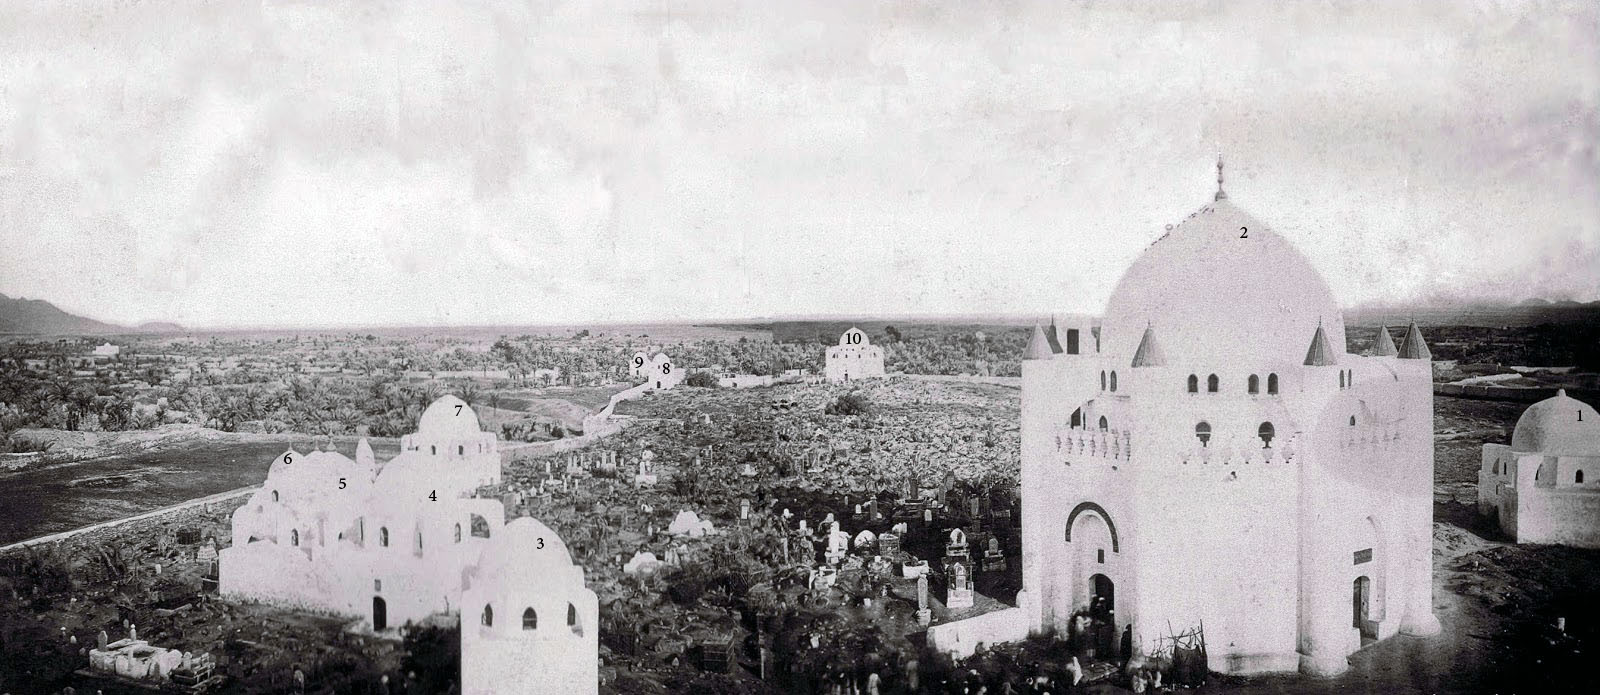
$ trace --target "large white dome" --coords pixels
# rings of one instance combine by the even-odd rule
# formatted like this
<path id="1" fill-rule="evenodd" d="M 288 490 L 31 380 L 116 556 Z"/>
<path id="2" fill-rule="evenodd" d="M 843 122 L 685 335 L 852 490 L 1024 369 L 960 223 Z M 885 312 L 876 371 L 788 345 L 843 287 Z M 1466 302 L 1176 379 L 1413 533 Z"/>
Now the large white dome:
<path id="1" fill-rule="evenodd" d="M 1600 455 L 1600 413 L 1586 403 L 1567 396 L 1563 388 L 1557 395 L 1535 403 L 1523 413 L 1516 424 L 1510 449 L 1518 453 L 1538 453 L 1548 456 L 1562 456 L 1583 457 Z"/>
<path id="2" fill-rule="evenodd" d="M 1147 326 L 1153 328 L 1165 350 L 1166 364 L 1208 370 L 1236 365 L 1250 368 L 1303 361 L 1320 322 L 1336 354 L 1345 353 L 1345 333 L 1340 310 L 1322 277 L 1291 244 L 1224 198 L 1201 208 L 1150 246 L 1123 275 L 1106 306 L 1101 333 L 1101 352 L 1126 365 L 1132 358 Z"/>

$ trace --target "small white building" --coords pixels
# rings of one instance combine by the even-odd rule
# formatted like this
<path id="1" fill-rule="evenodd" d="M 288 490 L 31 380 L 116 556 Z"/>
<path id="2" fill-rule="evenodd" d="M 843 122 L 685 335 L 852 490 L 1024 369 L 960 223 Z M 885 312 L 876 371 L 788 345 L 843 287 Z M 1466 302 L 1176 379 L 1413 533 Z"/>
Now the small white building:
<path id="1" fill-rule="evenodd" d="M 637 378 L 646 376 L 649 372 L 651 363 L 650 358 L 645 352 L 640 351 L 633 354 L 629 362 L 630 376 Z"/>
<path id="2" fill-rule="evenodd" d="M 883 348 L 871 344 L 865 332 L 858 328 L 853 327 L 843 333 L 838 344 L 827 349 L 825 357 L 825 376 L 829 382 L 845 382 L 858 379 L 881 377 L 885 375 Z"/>
<path id="3" fill-rule="evenodd" d="M 763 386 L 770 386 L 774 380 L 772 376 L 768 375 L 740 374 L 733 372 L 721 372 L 718 376 L 718 385 L 723 388 L 751 388 Z"/>
<path id="4" fill-rule="evenodd" d="M 1478 478 L 1478 509 L 1480 514 L 1497 518 L 1500 528 L 1519 543 L 1543 543 L 1600 548 L 1600 483 L 1594 479 L 1600 474 L 1600 416 L 1592 406 L 1570 397 L 1561 389 L 1555 396 L 1531 405 L 1520 417 L 1514 429 L 1511 444 L 1485 444 L 1482 448 L 1482 463 Z"/>
<path id="5" fill-rule="evenodd" d="M 117 357 L 120 353 L 120 346 L 107 342 L 94 348 L 92 352 L 92 357 L 98 359 L 111 359 Z"/>
<path id="6" fill-rule="evenodd" d="M 559 695 L 591 695 L 598 692 L 598 602 L 596 594 L 585 586 L 583 567 L 574 564 L 562 538 L 538 520 L 521 517 L 505 525 L 500 534 L 484 548 L 478 565 L 467 573 L 468 586 L 463 595 L 464 615 L 460 632 L 462 690 L 465 695 L 520 695 L 525 693 Z"/>
<path id="7" fill-rule="evenodd" d="M 649 362 L 649 367 L 645 375 L 650 388 L 658 390 L 664 390 L 671 389 L 684 379 L 684 370 L 675 365 L 665 353 L 657 353 Z"/>

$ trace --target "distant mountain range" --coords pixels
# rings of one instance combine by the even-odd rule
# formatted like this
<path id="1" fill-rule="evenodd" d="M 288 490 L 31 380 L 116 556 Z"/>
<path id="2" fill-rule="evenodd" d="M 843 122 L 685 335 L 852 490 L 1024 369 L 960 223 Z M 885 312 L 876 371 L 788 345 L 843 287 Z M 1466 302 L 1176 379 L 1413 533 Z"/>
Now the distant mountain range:
<path id="1" fill-rule="evenodd" d="M 147 333 L 180 332 L 184 329 L 177 324 L 162 322 L 151 322 L 132 327 L 107 323 L 71 314 L 44 300 L 15 298 L 0 294 L 0 334 L 30 334 L 53 335 Z"/>

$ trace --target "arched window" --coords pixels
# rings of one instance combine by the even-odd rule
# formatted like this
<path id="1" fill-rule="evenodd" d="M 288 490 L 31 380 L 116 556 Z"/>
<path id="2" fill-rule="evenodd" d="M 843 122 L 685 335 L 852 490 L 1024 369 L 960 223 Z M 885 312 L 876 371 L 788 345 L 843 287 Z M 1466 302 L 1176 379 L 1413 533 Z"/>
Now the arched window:
<path id="1" fill-rule="evenodd" d="M 493 614 L 492 605 L 486 604 L 481 615 L 481 624 L 485 626 L 493 626 Z"/>
<path id="2" fill-rule="evenodd" d="M 1353 387 L 1354 383 L 1354 378 L 1353 369 L 1351 370 L 1346 370 L 1346 378 L 1347 386 Z"/>
<path id="3" fill-rule="evenodd" d="M 1107 387 L 1107 375 L 1105 371 L 1100 372 L 1100 388 L 1104 391 Z"/>
<path id="4" fill-rule="evenodd" d="M 1080 407 L 1072 412 L 1070 423 L 1071 428 L 1079 428 L 1083 426 L 1083 415 Z"/>
<path id="5" fill-rule="evenodd" d="M 1349 426 L 1354 427 L 1356 424 L 1356 417 L 1353 415 L 1351 415 L 1348 422 Z"/>
<path id="6" fill-rule="evenodd" d="M 1497 475 L 1500 474 L 1500 462 L 1498 459 L 1493 462 L 1493 474 Z"/>
<path id="7" fill-rule="evenodd" d="M 1253 374 L 1248 377 L 1247 386 L 1247 390 L 1249 394 L 1254 395 L 1259 393 L 1259 377 Z"/>
<path id="8" fill-rule="evenodd" d="M 1107 419 L 1105 416 L 1101 416 L 1098 421 L 1098 430 L 1105 431 L 1109 429 L 1109 424 Z"/>
<path id="9" fill-rule="evenodd" d="M 1267 391 L 1268 395 L 1276 395 L 1278 392 L 1278 376 L 1274 373 L 1270 373 L 1267 380 Z"/>
<path id="10" fill-rule="evenodd" d="M 291 535 L 290 537 L 292 546 L 299 546 L 299 537 L 298 530 L 291 530 Z"/>
<path id="11" fill-rule="evenodd" d="M 573 633 L 582 636 L 582 629 L 578 622 L 577 610 L 573 604 L 569 603 L 567 611 L 567 624 Z"/>
<path id="12" fill-rule="evenodd" d="M 271 494 L 273 502 L 278 502 L 280 498 L 278 490 L 273 490 Z"/>
<path id="13" fill-rule="evenodd" d="M 1582 469 L 1575 472 L 1574 484 L 1582 484 L 1584 481 L 1584 475 Z"/>
<path id="14" fill-rule="evenodd" d="M 1110 391 L 1115 392 L 1117 389 L 1117 374 L 1114 370 L 1110 374 Z"/>
<path id="15" fill-rule="evenodd" d="M 1192 374 L 1188 376 L 1187 387 L 1187 391 L 1190 393 L 1198 393 L 1199 389 L 1199 383 L 1197 375 Z"/>
<path id="16" fill-rule="evenodd" d="M 1346 385 L 1345 372 L 1342 370 L 1340 370 L 1339 375 L 1339 386 L 1342 390 Z"/>
<path id="17" fill-rule="evenodd" d="M 379 542 L 380 546 L 387 547 L 389 544 L 389 535 L 386 527 L 380 527 L 379 538 Z"/>
<path id="18" fill-rule="evenodd" d="M 458 445 L 458 455 L 464 455 L 464 445 Z"/>
<path id="19" fill-rule="evenodd" d="M 524 610 L 522 617 L 522 630 L 534 630 L 538 628 L 538 623 L 536 611 L 533 608 L 529 607 Z"/>
<path id="20" fill-rule="evenodd" d="M 454 542 L 458 543 L 462 541 L 462 528 L 460 523 L 456 523 L 454 526 Z"/>
<path id="21" fill-rule="evenodd" d="M 1203 447 L 1206 446 L 1211 435 L 1211 426 L 1206 422 L 1202 421 L 1196 425 L 1195 430 L 1196 435 Z"/>
<path id="22" fill-rule="evenodd" d="M 430 454 L 435 455 L 437 454 L 437 447 L 433 445 L 430 445 Z"/>
<path id="23" fill-rule="evenodd" d="M 1273 438 L 1275 434 L 1275 427 L 1269 422 L 1262 422 L 1258 429 L 1258 435 L 1264 443 L 1264 447 L 1270 447 Z"/>
<path id="24" fill-rule="evenodd" d="M 1207 391 L 1210 393 L 1215 393 L 1219 391 L 1219 379 L 1217 375 L 1212 374 L 1207 377 Z"/>
<path id="25" fill-rule="evenodd" d="M 423 537 L 420 529 L 416 534 L 416 550 L 420 552 L 423 547 Z"/>

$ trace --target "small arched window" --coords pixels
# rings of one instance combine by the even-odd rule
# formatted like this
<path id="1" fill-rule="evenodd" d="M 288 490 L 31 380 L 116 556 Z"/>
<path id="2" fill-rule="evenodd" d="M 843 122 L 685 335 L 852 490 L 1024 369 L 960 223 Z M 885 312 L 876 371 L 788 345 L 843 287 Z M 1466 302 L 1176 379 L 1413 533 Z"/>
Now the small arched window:
<path id="1" fill-rule="evenodd" d="M 291 535 L 290 537 L 292 546 L 299 546 L 299 535 L 298 530 L 291 530 Z"/>
<path id="2" fill-rule="evenodd" d="M 433 445 L 430 445 L 430 454 L 435 455 L 437 454 L 437 447 Z"/>
<path id="3" fill-rule="evenodd" d="M 1215 393 L 1219 391 L 1219 379 L 1217 375 L 1212 374 L 1207 377 L 1207 391 L 1210 393 Z"/>
<path id="4" fill-rule="evenodd" d="M 1249 394 L 1254 395 L 1259 393 L 1259 377 L 1253 374 L 1248 377 L 1247 386 L 1247 390 Z"/>
<path id="5" fill-rule="evenodd" d="M 389 534 L 386 527 L 380 527 L 379 536 L 379 545 L 386 548 L 389 544 Z"/>
<path id="6" fill-rule="evenodd" d="M 1493 474 L 1497 475 L 1500 474 L 1500 462 L 1498 459 L 1493 462 Z"/>
<path id="7" fill-rule="evenodd" d="M 278 502 L 280 498 L 278 490 L 273 490 L 271 494 L 272 500 L 274 502 Z"/>
<path id="8" fill-rule="evenodd" d="M 486 604 L 481 615 L 481 624 L 485 626 L 493 626 L 493 614 L 492 605 Z"/>
<path id="9" fill-rule="evenodd" d="M 1339 373 L 1339 386 L 1342 390 L 1346 385 L 1345 373 L 1342 369 Z"/>
<path id="10" fill-rule="evenodd" d="M 1110 374 L 1110 382 L 1109 380 L 1110 387 L 1109 391 L 1115 392 L 1117 389 L 1117 374 L 1114 370 Z"/>
<path id="11" fill-rule="evenodd" d="M 1269 422 L 1262 422 L 1258 429 L 1258 435 L 1263 442 L 1264 447 L 1270 447 L 1273 438 L 1275 434 L 1275 427 Z"/>
<path id="12" fill-rule="evenodd" d="M 1582 470 L 1575 471 L 1574 484 L 1582 484 L 1584 481 L 1584 474 Z"/>
<path id="13" fill-rule="evenodd" d="M 533 608 L 529 607 L 524 610 L 522 617 L 522 630 L 536 630 L 538 626 L 537 614 Z"/>
<path id="14" fill-rule="evenodd" d="M 582 632 L 581 626 L 578 622 L 578 617 L 575 605 L 569 603 L 567 609 L 567 624 L 572 632 L 581 636 Z"/>
<path id="15" fill-rule="evenodd" d="M 416 550 L 420 552 L 423 548 L 423 537 L 420 529 L 416 534 Z"/>
<path id="16" fill-rule="evenodd" d="M 1211 435 L 1211 426 L 1206 422 L 1202 421 L 1196 425 L 1195 430 L 1196 435 L 1203 447 L 1206 446 Z"/>
<path id="17" fill-rule="evenodd" d="M 1187 387 L 1187 391 L 1190 393 L 1198 393 L 1199 389 L 1199 383 L 1197 375 L 1192 374 L 1188 376 Z"/>
<path id="18" fill-rule="evenodd" d="M 1098 430 L 1105 431 L 1109 429 L 1109 424 L 1107 419 L 1105 416 L 1101 416 L 1098 421 Z"/>
<path id="19" fill-rule="evenodd" d="M 1353 369 L 1351 370 L 1346 370 L 1346 382 L 1348 387 L 1353 387 L 1354 383 L 1354 378 Z"/>
<path id="20" fill-rule="evenodd" d="M 458 445 L 458 455 L 464 455 L 464 445 Z"/>
<path id="21" fill-rule="evenodd" d="M 1356 426 L 1356 417 L 1353 415 L 1351 415 L 1348 422 L 1349 426 L 1353 427 Z"/>
<path id="22" fill-rule="evenodd" d="M 1081 408 L 1077 408 L 1071 415 L 1070 424 L 1071 428 L 1079 428 L 1083 426 L 1083 416 Z"/>
<path id="23" fill-rule="evenodd" d="M 1104 370 L 1100 374 L 1100 388 L 1104 391 L 1107 387 L 1107 374 Z"/>
<path id="24" fill-rule="evenodd" d="M 454 542 L 458 543 L 462 541 L 462 528 L 460 523 L 456 523 L 454 526 Z"/>
<path id="25" fill-rule="evenodd" d="M 1267 385 L 1267 391 L 1268 395 L 1276 395 L 1278 392 L 1278 376 L 1274 373 L 1268 374 Z"/>

